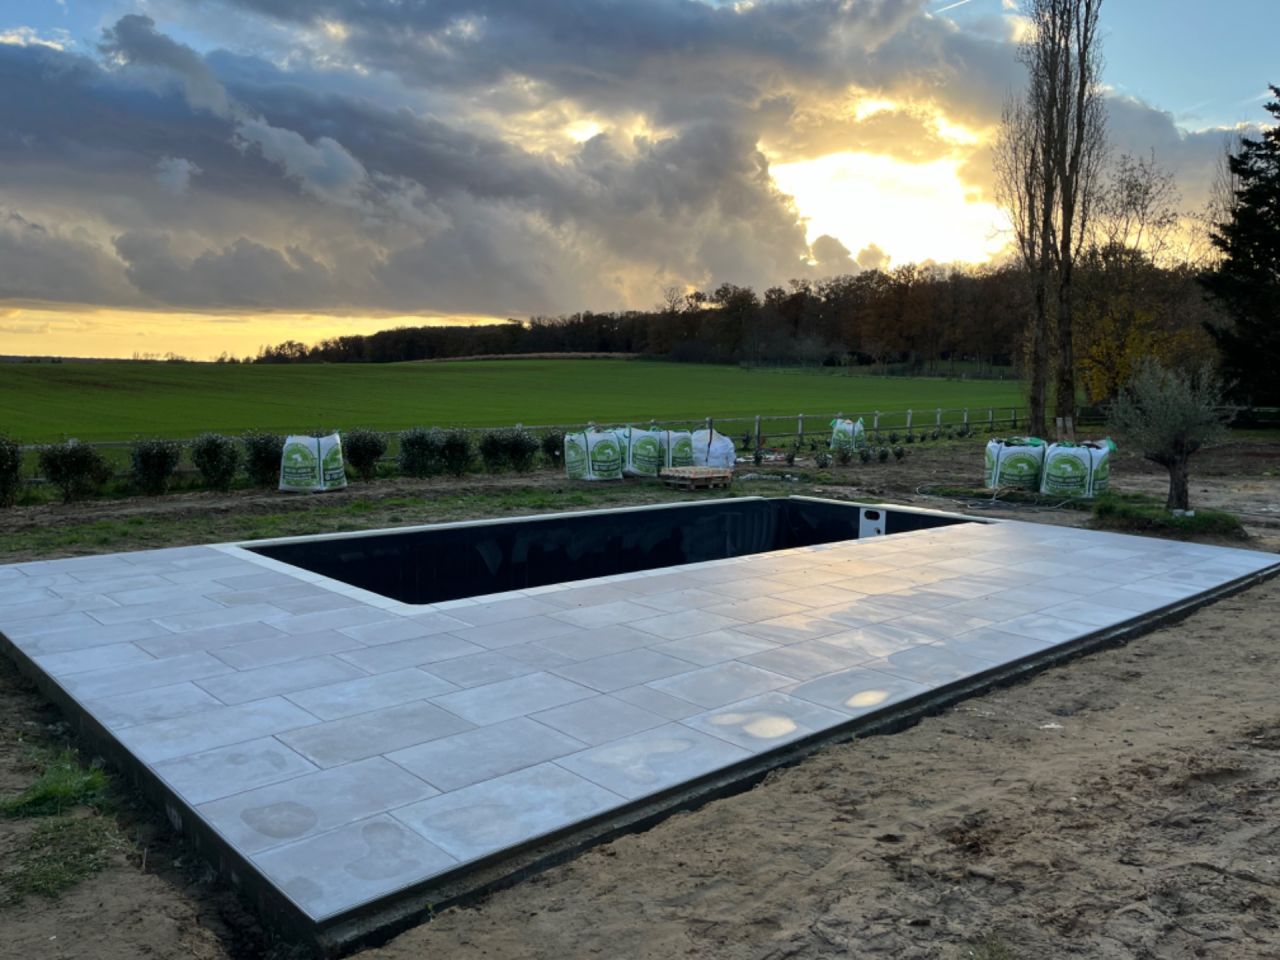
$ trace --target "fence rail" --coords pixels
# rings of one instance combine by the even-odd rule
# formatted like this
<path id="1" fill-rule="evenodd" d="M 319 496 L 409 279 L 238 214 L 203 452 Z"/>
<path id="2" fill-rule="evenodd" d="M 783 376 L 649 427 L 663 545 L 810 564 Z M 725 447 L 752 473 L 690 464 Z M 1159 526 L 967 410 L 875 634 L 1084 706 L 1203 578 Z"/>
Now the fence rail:
<path id="1" fill-rule="evenodd" d="M 1014 432 L 1027 426 L 1030 411 L 1024 406 L 934 407 L 892 411 L 864 410 L 838 411 L 830 413 L 766 414 L 739 416 L 710 416 L 663 420 L 639 417 L 570 423 L 533 425 L 519 423 L 512 425 L 537 433 L 580 431 L 586 425 L 647 425 L 663 429 L 696 429 L 713 428 L 733 439 L 738 446 L 748 449 L 808 442 L 830 437 L 833 419 L 861 419 L 867 432 L 879 432 L 885 440 L 890 433 L 930 433 L 934 430 L 968 428 L 980 433 Z M 1240 412 L 1241 426 L 1280 426 L 1280 408 L 1253 408 Z M 133 440 L 87 441 L 86 445 L 105 452 L 116 451 L 115 464 L 117 478 L 127 474 L 121 453 L 130 449 Z M 1090 428 L 1103 422 L 1101 411 L 1084 407 L 1075 425 Z M 390 441 L 386 460 L 393 460 L 400 430 L 376 431 Z M 462 427 L 440 426 L 444 429 L 456 429 L 479 435 L 503 427 L 499 425 Z M 44 445 L 28 444 L 21 448 L 27 454 L 37 453 Z M 43 478 L 32 472 L 26 479 L 43 483 Z M 183 467 L 176 472 L 180 475 L 194 473 L 193 468 Z M 190 439 L 173 441 L 186 445 Z"/>

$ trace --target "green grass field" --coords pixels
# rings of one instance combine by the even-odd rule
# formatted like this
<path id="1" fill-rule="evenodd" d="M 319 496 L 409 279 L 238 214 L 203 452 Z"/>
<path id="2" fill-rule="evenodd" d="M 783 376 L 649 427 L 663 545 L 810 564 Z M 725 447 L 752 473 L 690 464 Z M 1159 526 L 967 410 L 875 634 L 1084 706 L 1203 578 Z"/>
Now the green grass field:
<path id="1" fill-rule="evenodd" d="M 934 408 L 970 408 L 983 419 L 989 406 L 1008 408 L 1022 403 L 1017 381 L 977 381 L 865 376 L 826 376 L 797 371 L 751 371 L 734 367 L 617 360 L 515 360 L 367 365 L 254 365 L 86 363 L 0 364 L 0 432 L 30 444 L 72 437 L 86 441 L 126 440 L 139 436 L 190 437 L 208 429 L 232 434 L 255 428 L 284 432 L 361 426 L 390 431 L 416 425 L 475 426 L 607 423 L 804 414 L 823 416 L 915 409 L 931 423 Z"/>

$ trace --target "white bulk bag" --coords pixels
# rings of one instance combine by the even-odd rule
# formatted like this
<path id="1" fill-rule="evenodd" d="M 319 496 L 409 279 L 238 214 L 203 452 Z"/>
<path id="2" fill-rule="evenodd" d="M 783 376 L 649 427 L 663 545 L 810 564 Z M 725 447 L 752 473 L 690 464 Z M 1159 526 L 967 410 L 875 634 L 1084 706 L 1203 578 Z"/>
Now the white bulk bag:
<path id="1" fill-rule="evenodd" d="M 1040 491 L 1050 495 L 1089 498 L 1103 492 L 1109 487 L 1109 456 L 1115 445 L 1109 440 L 1099 442 L 1071 443 L 1056 443 L 1050 446 L 1045 455 Z"/>
<path id="2" fill-rule="evenodd" d="M 713 430 L 704 430 L 693 431 L 691 438 L 693 465 L 733 470 L 736 463 L 736 451 L 731 439 Z"/>
<path id="3" fill-rule="evenodd" d="M 659 432 L 659 441 L 663 467 L 687 467 L 693 465 L 692 437 L 690 431 L 679 431 L 665 430 Z"/>
<path id="4" fill-rule="evenodd" d="M 340 435 L 336 433 L 323 437 L 292 435 L 287 437 L 282 452 L 279 490 L 292 492 L 318 492 L 343 488 L 347 485 Z"/>
<path id="5" fill-rule="evenodd" d="M 619 442 L 623 474 L 627 476 L 656 477 L 662 462 L 662 456 L 658 431 L 639 429 L 628 426 L 615 430 Z"/>
<path id="6" fill-rule="evenodd" d="M 1013 487 L 1035 491 L 1039 490 L 1045 454 L 1044 441 L 1037 438 L 1010 438 L 1005 440 L 993 439 L 987 445 L 985 459 L 985 483 L 988 488 Z"/>
<path id="7" fill-rule="evenodd" d="M 853 448 L 865 445 L 865 431 L 863 422 L 860 417 L 857 421 L 846 419 L 835 419 L 831 421 L 833 431 L 829 449 L 835 450 L 844 447 Z"/>
<path id="8" fill-rule="evenodd" d="M 567 433 L 564 438 L 564 461 L 567 475 L 570 479 L 583 480 L 590 480 L 590 471 L 587 440 L 584 432 L 577 433 Z"/>
<path id="9" fill-rule="evenodd" d="M 611 430 L 603 431 L 590 430 L 581 433 L 565 434 L 565 461 L 567 474 L 571 479 L 592 480 L 622 479 L 622 462 L 620 445 L 615 432 Z"/>

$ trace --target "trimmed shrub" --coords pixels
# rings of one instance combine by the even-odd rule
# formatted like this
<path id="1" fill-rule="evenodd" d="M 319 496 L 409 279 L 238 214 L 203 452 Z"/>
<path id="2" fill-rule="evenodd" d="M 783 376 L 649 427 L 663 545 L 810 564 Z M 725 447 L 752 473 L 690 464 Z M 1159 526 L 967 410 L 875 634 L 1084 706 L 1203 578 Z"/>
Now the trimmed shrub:
<path id="1" fill-rule="evenodd" d="M 756 466 L 760 466 L 764 463 L 765 453 L 763 448 L 757 447 L 753 453 L 753 462 Z"/>
<path id="2" fill-rule="evenodd" d="M 232 438 L 214 433 L 205 433 L 191 442 L 191 460 L 201 476 L 205 486 L 210 489 L 224 491 L 229 490 L 233 482 L 241 460 L 241 452 Z"/>
<path id="3" fill-rule="evenodd" d="M 893 447 L 893 454 L 896 460 L 902 460 L 906 452 L 904 448 L 900 445 Z"/>
<path id="4" fill-rule="evenodd" d="M 12 506 L 16 501 L 22 486 L 21 468 L 23 459 L 21 447 L 17 442 L 0 434 L 0 507 Z"/>
<path id="5" fill-rule="evenodd" d="M 852 462 L 854 454 L 853 448 L 847 445 L 842 445 L 837 448 L 835 455 L 837 462 L 840 466 L 849 466 Z"/>
<path id="6" fill-rule="evenodd" d="M 443 454 L 443 434 L 437 429 L 429 429 L 417 427 L 399 433 L 399 452 L 397 460 L 400 471 L 407 476 L 419 478 L 430 476 L 440 473 L 444 467 Z"/>
<path id="7" fill-rule="evenodd" d="M 260 487 L 275 487 L 279 482 L 284 443 L 284 437 L 264 431 L 251 431 L 240 437 L 244 448 L 246 472 L 251 483 Z"/>
<path id="8" fill-rule="evenodd" d="M 469 470 L 473 461 L 474 453 L 470 434 L 462 430 L 450 430 L 443 433 L 440 449 L 444 472 L 456 477 L 461 476 Z"/>
<path id="9" fill-rule="evenodd" d="M 137 439 L 131 446 L 130 481 L 145 495 L 159 495 L 165 493 L 181 456 L 181 447 L 177 442 L 160 439 Z"/>
<path id="10" fill-rule="evenodd" d="M 878 451 L 877 457 L 880 463 L 884 463 L 888 461 L 890 450 L 886 447 L 880 447 Z"/>
<path id="11" fill-rule="evenodd" d="M 111 476 L 111 471 L 104 459 L 94 448 L 70 439 L 64 443 L 47 446 L 41 449 L 39 456 L 40 471 L 48 481 L 61 491 L 65 503 L 98 493 Z"/>
<path id="12" fill-rule="evenodd" d="M 385 455 L 388 446 L 386 438 L 374 431 L 366 429 L 353 429 L 342 437 L 343 458 L 351 465 L 362 480 L 371 481 L 376 477 L 378 461 Z"/>
<path id="13" fill-rule="evenodd" d="M 868 464 L 872 458 L 872 454 L 870 448 L 867 446 L 861 446 L 858 451 L 858 455 L 861 463 Z"/>
<path id="14" fill-rule="evenodd" d="M 532 469 L 539 446 L 537 439 L 529 432 L 520 428 L 505 429 L 488 431 L 480 438 L 479 453 L 486 470 L 490 472 L 498 472 L 509 468 L 522 473 Z"/>
<path id="15" fill-rule="evenodd" d="M 814 457 L 815 466 L 820 469 L 824 469 L 830 466 L 831 462 L 831 455 L 825 450 L 819 450 Z"/>
<path id="16" fill-rule="evenodd" d="M 563 462 L 564 440 L 564 433 L 553 432 L 543 435 L 541 442 L 542 455 L 548 466 L 555 468 L 561 466 Z"/>

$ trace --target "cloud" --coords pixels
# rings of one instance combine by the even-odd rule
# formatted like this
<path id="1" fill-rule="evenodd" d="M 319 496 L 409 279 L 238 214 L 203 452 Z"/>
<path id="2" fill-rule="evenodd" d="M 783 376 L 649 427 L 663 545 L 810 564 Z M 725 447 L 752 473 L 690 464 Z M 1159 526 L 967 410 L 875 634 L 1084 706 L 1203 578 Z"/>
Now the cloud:
<path id="1" fill-rule="evenodd" d="M 0 28 L 0 45 L 21 46 L 41 46 L 57 50 L 66 50 L 72 43 L 69 33 L 64 29 L 53 29 L 50 36 L 41 36 L 38 30 L 29 26 L 17 26 L 8 28 Z"/>
<path id="2" fill-rule="evenodd" d="M 157 31 L 153 20 L 147 16 L 131 14 L 122 17 L 112 26 L 105 29 L 98 48 L 103 55 L 117 64 L 157 68 L 170 71 L 179 77 L 183 85 L 186 98 L 193 108 L 206 109 L 218 116 L 231 116 L 231 106 L 225 90 L 196 51 Z"/>
<path id="3" fill-rule="evenodd" d="M 74 228 L 46 225 L 29 219 L 16 211 L 0 209 L 0 302 L 37 302 L 49 300 L 81 304 L 101 304 L 120 305 L 137 304 L 141 298 L 121 277 L 118 263 L 89 237 Z"/>
<path id="4" fill-rule="evenodd" d="M 889 266 L 890 258 L 888 254 L 877 245 L 872 243 L 860 250 L 855 260 L 863 270 L 884 270 Z"/>
<path id="5" fill-rule="evenodd" d="M 155 169 L 155 178 L 164 189 L 175 195 L 182 195 L 188 190 L 191 178 L 201 173 L 201 168 L 190 160 L 178 157 L 164 156 L 157 163 Z"/>
<path id="6" fill-rule="evenodd" d="M 977 32 L 925 13 L 923 0 L 774 0 L 737 4 L 676 0 L 578 0 L 573 4 L 532 4 L 524 0 L 442 0 L 414 5 L 382 0 L 209 0 L 148 6 L 183 19 L 181 37 L 223 38 L 232 49 L 201 52 L 138 13 L 118 18 L 91 56 L 28 41 L 0 47 L 0 197 L 0 301 L 35 300 L 204 311 L 463 312 L 514 316 L 651 304 L 661 288 L 729 281 L 763 287 L 790 279 L 885 266 L 889 251 L 825 235 L 809 243 L 798 210 L 773 181 L 769 165 L 855 151 L 914 164 L 950 160 L 977 197 L 989 192 L 990 160 L 982 139 L 998 121 L 1001 102 L 1022 81 L 1006 19 L 995 15 Z M 1168 115 L 1135 101 L 1112 100 L 1112 131 L 1126 150 L 1156 154 L 1190 183 L 1212 167 L 1216 135 L 1181 133 Z"/>

